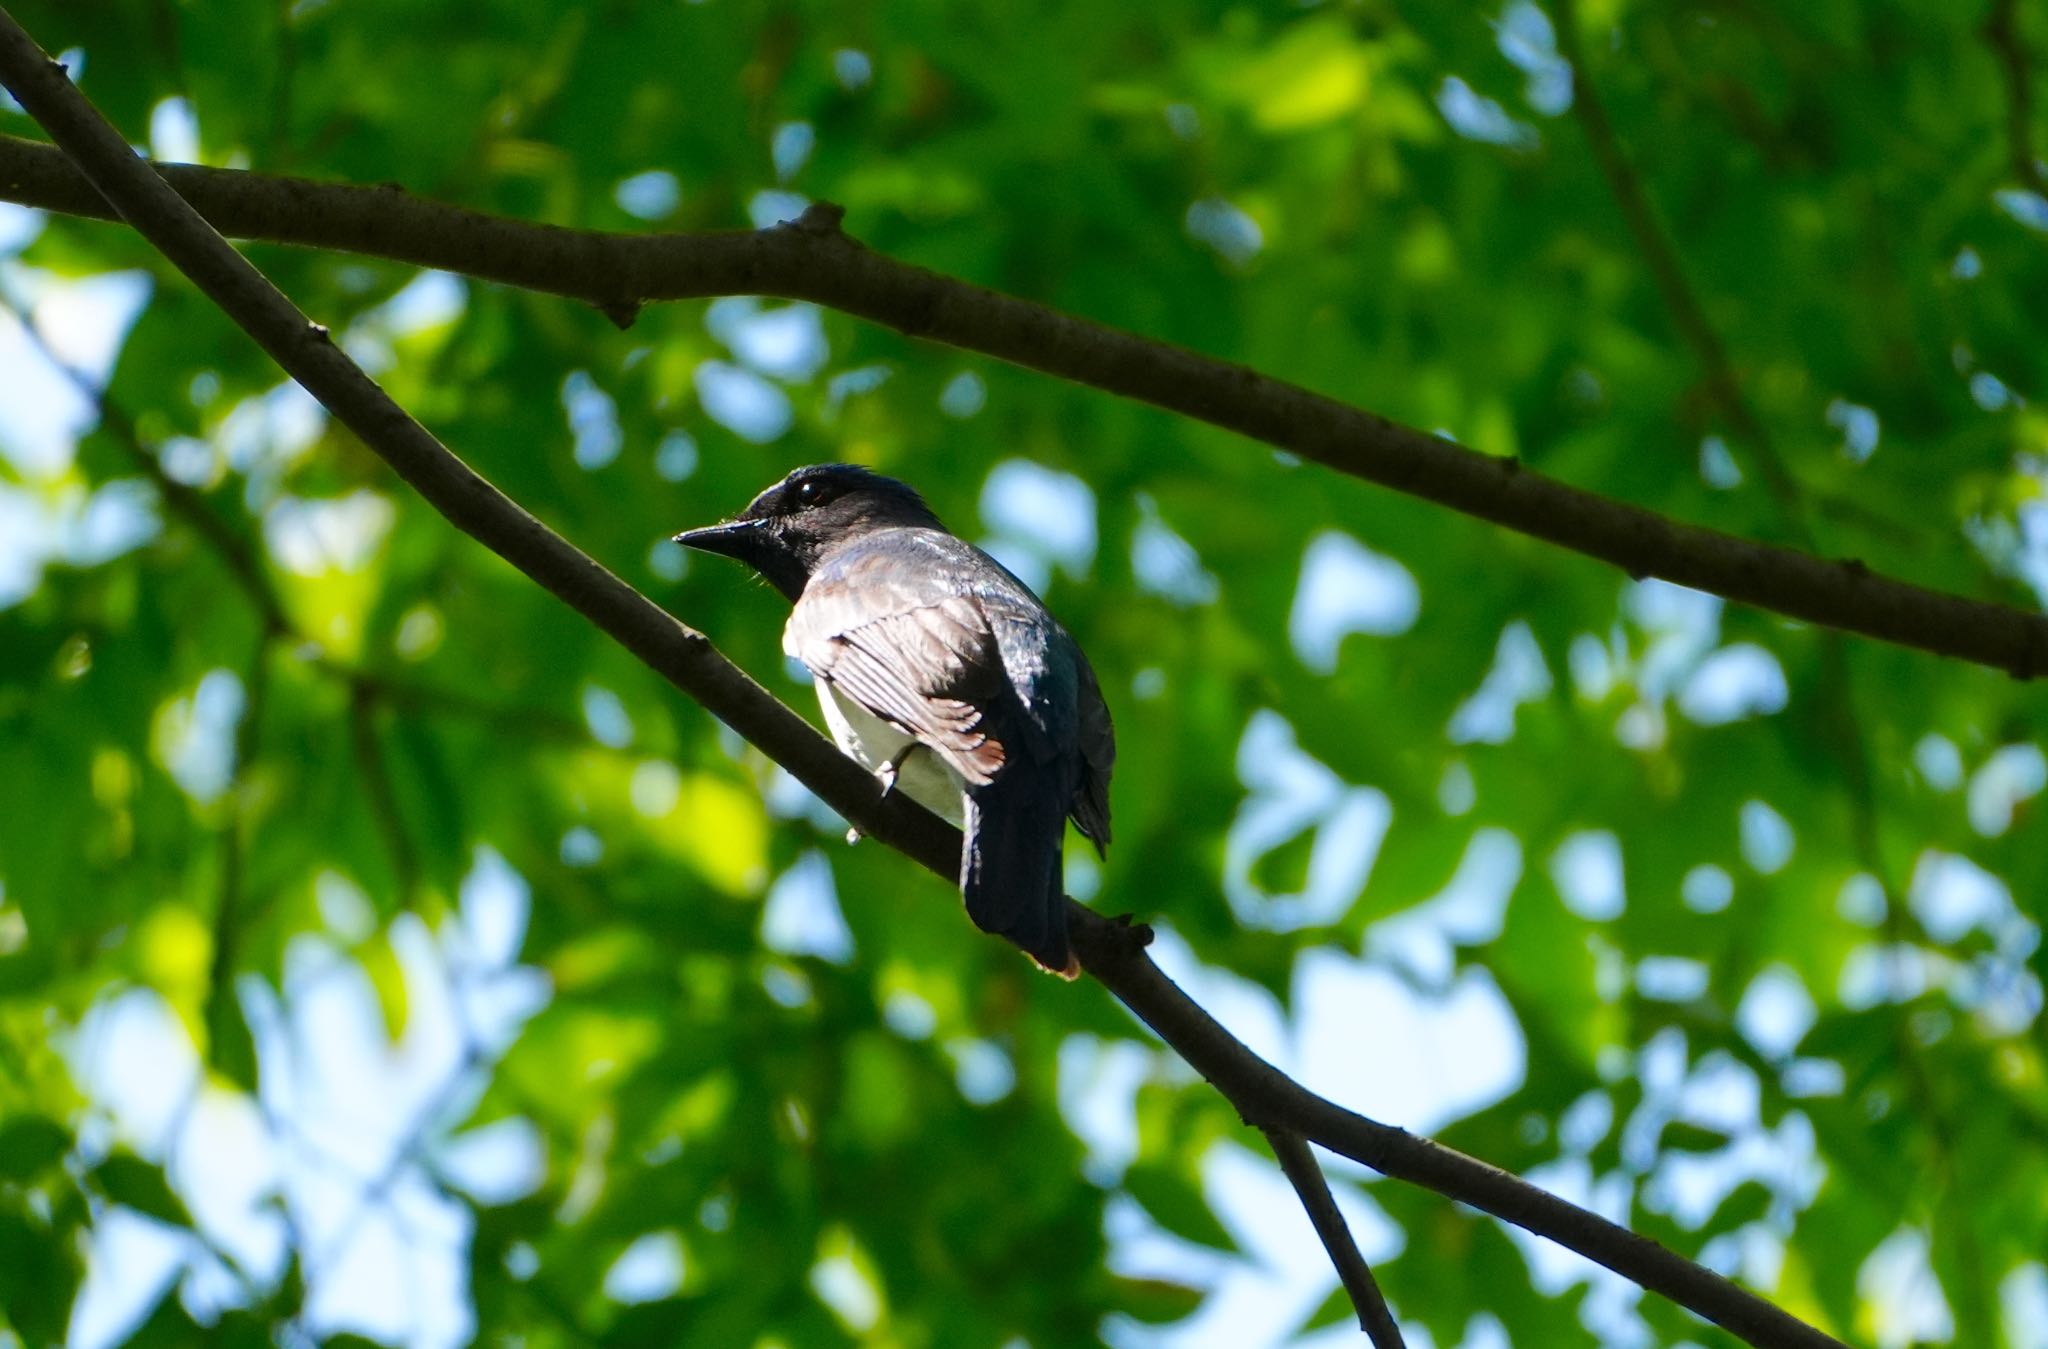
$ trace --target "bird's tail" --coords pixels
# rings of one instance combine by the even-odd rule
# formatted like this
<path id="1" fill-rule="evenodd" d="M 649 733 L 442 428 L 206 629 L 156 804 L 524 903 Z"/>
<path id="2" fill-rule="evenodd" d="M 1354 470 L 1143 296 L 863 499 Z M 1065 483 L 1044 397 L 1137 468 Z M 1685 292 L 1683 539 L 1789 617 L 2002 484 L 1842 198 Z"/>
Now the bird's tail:
<path id="1" fill-rule="evenodd" d="M 1072 980 L 1079 972 L 1068 938 L 1062 867 L 1067 791 L 1023 763 L 1012 763 L 993 782 L 967 792 L 961 885 L 967 913 L 979 928 L 1015 943 L 1046 970 Z"/>

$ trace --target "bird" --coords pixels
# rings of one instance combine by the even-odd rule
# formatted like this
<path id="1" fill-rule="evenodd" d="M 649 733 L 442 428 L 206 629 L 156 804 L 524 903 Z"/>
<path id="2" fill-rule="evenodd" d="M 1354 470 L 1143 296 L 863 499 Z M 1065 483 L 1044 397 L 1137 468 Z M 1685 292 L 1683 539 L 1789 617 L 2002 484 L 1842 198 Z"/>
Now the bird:
<path id="1" fill-rule="evenodd" d="M 1069 817 L 1103 857 L 1110 842 L 1109 786 L 1115 753 L 1113 724 L 1095 674 L 1079 645 L 1027 585 L 981 549 L 950 532 L 911 486 L 858 465 L 831 463 L 796 468 L 723 523 L 676 533 L 674 543 L 743 562 L 792 603 L 782 648 L 811 674 L 828 728 L 839 748 L 882 782 L 962 828 L 959 886 L 968 916 L 982 930 L 1008 939 L 1047 971 L 1072 979 L 1080 972 L 1069 938 L 1063 880 L 1063 842 Z"/>

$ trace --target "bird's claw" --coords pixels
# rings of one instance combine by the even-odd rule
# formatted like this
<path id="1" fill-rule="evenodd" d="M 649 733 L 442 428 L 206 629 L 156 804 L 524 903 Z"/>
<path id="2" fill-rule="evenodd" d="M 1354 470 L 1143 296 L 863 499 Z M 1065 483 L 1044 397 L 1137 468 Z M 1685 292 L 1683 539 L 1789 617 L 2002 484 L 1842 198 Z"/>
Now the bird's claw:
<path id="1" fill-rule="evenodd" d="M 874 774 L 881 786 L 882 797 L 886 798 L 896 787 L 901 766 L 921 747 L 918 742 L 913 741 L 905 746 L 893 757 L 874 770 Z"/>
<path id="2" fill-rule="evenodd" d="M 913 742 L 892 758 L 872 771 L 881 788 L 881 797 L 885 800 L 895 790 L 900 766 L 918 746 Z M 849 845 L 857 843 L 865 836 L 857 825 L 848 827 L 845 838 Z"/>

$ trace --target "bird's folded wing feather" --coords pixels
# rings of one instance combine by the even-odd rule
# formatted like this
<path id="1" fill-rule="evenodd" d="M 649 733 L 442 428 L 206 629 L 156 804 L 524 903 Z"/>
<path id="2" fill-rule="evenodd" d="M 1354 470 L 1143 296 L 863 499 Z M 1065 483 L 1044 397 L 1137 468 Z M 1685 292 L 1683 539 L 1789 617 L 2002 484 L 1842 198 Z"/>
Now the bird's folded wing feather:
<path id="1" fill-rule="evenodd" d="M 1004 690 L 1002 663 L 984 615 L 971 596 L 947 595 L 924 599 L 884 586 L 863 591 L 809 593 L 793 613 L 785 635 L 785 651 L 871 713 L 893 724 L 941 756 L 971 785 L 989 784 L 1004 764 L 1005 749 L 985 723 L 985 710 Z"/>
<path id="2" fill-rule="evenodd" d="M 1085 768 L 1070 811 L 1079 830 L 1094 843 L 1099 854 L 1105 853 L 1111 837 L 1108 790 L 1115 757 L 1114 732 L 1110 714 L 1091 666 L 1076 648 L 1079 681 L 1079 744 Z"/>

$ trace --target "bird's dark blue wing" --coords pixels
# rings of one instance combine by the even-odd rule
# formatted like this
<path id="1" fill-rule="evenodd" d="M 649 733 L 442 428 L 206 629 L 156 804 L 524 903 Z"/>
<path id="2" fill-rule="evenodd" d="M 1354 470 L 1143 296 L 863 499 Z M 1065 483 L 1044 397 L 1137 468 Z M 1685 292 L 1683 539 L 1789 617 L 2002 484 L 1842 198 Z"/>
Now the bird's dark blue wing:
<path id="1" fill-rule="evenodd" d="M 1080 675 L 1078 745 L 1083 761 L 1083 770 L 1070 813 L 1080 831 L 1093 842 L 1099 855 L 1105 855 L 1111 839 L 1110 812 L 1108 790 L 1115 757 L 1114 729 L 1110 715 L 1091 666 L 1076 646 L 1076 663 Z"/>
<path id="2" fill-rule="evenodd" d="M 1078 760 L 1078 773 L 1070 792 L 1069 811 L 1077 826 L 1102 852 L 1110 840 L 1108 786 L 1115 756 L 1113 726 L 1093 670 L 1076 642 L 1019 581 L 991 562 L 999 577 L 982 599 L 1024 713 L 1035 758 L 1044 763 L 1056 758 Z"/>

